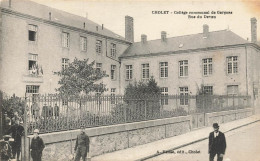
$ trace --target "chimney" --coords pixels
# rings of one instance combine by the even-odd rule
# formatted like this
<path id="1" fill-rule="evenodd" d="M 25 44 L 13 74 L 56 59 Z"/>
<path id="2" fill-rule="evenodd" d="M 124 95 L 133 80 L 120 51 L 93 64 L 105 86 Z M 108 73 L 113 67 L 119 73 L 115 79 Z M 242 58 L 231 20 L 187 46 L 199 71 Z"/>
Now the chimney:
<path id="1" fill-rule="evenodd" d="M 143 34 L 141 36 L 141 41 L 144 45 L 147 41 L 147 35 Z"/>
<path id="2" fill-rule="evenodd" d="M 86 25 L 84 21 L 83 26 L 84 30 L 85 29 Z"/>
<path id="3" fill-rule="evenodd" d="M 50 11 L 49 13 L 49 18 L 50 22 L 52 18 L 52 15 Z"/>
<path id="4" fill-rule="evenodd" d="M 206 24 L 204 24 L 203 27 L 203 38 L 208 38 L 209 34 L 209 26 Z"/>
<path id="5" fill-rule="evenodd" d="M 102 31 L 104 28 L 104 24 L 102 24 Z"/>
<path id="6" fill-rule="evenodd" d="M 134 29 L 133 18 L 129 16 L 125 16 L 125 38 L 127 41 L 134 42 Z"/>
<path id="7" fill-rule="evenodd" d="M 98 31 L 98 26 L 96 26 L 96 31 Z"/>
<path id="8" fill-rule="evenodd" d="M 167 38 L 166 40 L 167 36 L 166 38 L 166 33 L 167 32 L 163 31 L 161 33 L 161 38 L 162 42 L 166 42 Z"/>
<path id="9" fill-rule="evenodd" d="M 11 8 L 11 4 L 12 4 L 11 0 L 9 0 L 9 8 Z"/>
<path id="10" fill-rule="evenodd" d="M 250 19 L 251 21 L 251 42 L 256 43 L 257 41 L 257 19 L 254 17 Z"/>

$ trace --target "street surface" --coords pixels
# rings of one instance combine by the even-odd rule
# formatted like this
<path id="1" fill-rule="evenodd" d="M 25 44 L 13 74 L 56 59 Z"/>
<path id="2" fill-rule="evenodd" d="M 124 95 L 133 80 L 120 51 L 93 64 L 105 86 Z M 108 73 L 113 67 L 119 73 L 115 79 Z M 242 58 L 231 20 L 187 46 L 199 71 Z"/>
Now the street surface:
<path id="1" fill-rule="evenodd" d="M 223 161 L 260 161 L 260 122 L 257 122 L 241 128 L 225 133 L 227 145 L 226 153 L 224 157 Z M 157 157 L 149 159 L 149 161 L 185 161 L 207 161 L 209 160 L 208 149 L 208 139 L 173 151 L 171 151 Z M 217 160 L 217 157 L 215 157 L 215 161 Z M 221 128 L 220 126 L 220 130 L 221 132 Z"/>

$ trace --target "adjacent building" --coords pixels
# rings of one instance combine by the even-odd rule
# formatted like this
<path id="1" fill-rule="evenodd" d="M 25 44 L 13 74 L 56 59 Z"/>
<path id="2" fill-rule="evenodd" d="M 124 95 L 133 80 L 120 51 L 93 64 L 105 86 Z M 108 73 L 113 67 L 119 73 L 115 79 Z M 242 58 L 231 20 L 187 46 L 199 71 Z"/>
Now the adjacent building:
<path id="1" fill-rule="evenodd" d="M 21 97 L 25 94 L 54 93 L 58 85 L 59 78 L 52 73 L 58 71 L 62 68 L 66 67 L 74 58 L 95 60 L 97 68 L 105 70 L 109 76 L 103 79 L 103 83 L 107 84 L 108 91 L 105 94 L 123 94 L 126 86 L 130 83 L 141 81 L 146 81 L 153 76 L 160 87 L 163 95 L 196 95 L 200 89 L 209 94 L 222 95 L 249 95 L 256 99 L 258 98 L 258 94 L 260 73 L 260 65 L 258 62 L 260 59 L 260 45 L 257 39 L 257 19 L 251 18 L 251 42 L 245 40 L 231 31 L 227 30 L 209 32 L 209 25 L 203 25 L 201 33 L 168 38 L 165 31 L 161 31 L 161 39 L 147 41 L 147 35 L 141 35 L 141 42 L 134 42 L 134 22 L 132 17 L 128 16 L 125 17 L 125 38 L 114 33 L 104 27 L 104 25 L 99 25 L 84 17 L 74 15 L 29 1 L 12 0 L 2 3 L 1 12 L 1 54 L 0 81 L 1 89 L 8 94 L 15 93 Z M 188 102 L 184 101 L 180 103 L 184 105 Z"/>

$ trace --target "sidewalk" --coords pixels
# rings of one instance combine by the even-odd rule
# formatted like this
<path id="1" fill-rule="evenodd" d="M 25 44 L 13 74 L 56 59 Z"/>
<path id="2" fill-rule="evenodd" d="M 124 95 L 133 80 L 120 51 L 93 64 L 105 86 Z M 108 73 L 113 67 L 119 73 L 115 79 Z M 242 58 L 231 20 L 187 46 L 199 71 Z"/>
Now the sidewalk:
<path id="1" fill-rule="evenodd" d="M 199 129 L 177 136 L 160 140 L 146 144 L 122 150 L 104 154 L 102 155 L 91 158 L 91 161 L 130 161 L 141 160 L 159 155 L 160 154 L 164 151 L 178 149 L 187 145 L 188 145 L 207 139 L 210 132 L 213 130 L 212 127 L 207 127 Z M 238 128 L 242 127 L 255 122 L 260 121 L 260 114 L 256 115 L 254 115 L 243 119 L 230 122 L 224 124 L 220 124 L 220 131 L 225 132 L 231 131 Z"/>

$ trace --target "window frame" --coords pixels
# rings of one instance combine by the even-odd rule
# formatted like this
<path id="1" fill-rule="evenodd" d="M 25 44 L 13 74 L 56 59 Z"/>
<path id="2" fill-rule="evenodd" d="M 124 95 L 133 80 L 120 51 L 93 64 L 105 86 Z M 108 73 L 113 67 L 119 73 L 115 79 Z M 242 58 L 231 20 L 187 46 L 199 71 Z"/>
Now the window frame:
<path id="1" fill-rule="evenodd" d="M 68 32 L 63 31 L 62 34 L 62 47 L 65 48 L 69 48 L 70 46 L 70 33 Z"/>
<path id="2" fill-rule="evenodd" d="M 69 59 L 67 58 L 62 58 L 62 68 L 63 70 L 67 68 L 69 64 Z"/>
<path id="3" fill-rule="evenodd" d="M 102 40 L 96 40 L 96 53 L 98 54 L 102 54 L 102 47 L 103 43 L 102 45 Z"/>
<path id="4" fill-rule="evenodd" d="M 238 60 L 238 56 L 228 56 L 226 57 L 227 67 L 227 74 L 230 75 L 234 74 L 238 74 L 238 69 L 239 71 L 238 65 L 239 61 Z M 228 59 L 232 58 L 231 59 L 231 60 Z M 236 58 L 236 60 L 233 59 Z M 230 66 L 231 69 L 229 69 Z M 235 65 L 236 63 L 236 67 Z"/>
<path id="5" fill-rule="evenodd" d="M 213 73 L 213 59 L 211 58 L 206 58 L 202 59 L 202 67 L 203 69 L 202 70 L 203 76 L 211 76 Z M 206 69 L 205 71 L 205 67 L 206 65 Z"/>
<path id="6" fill-rule="evenodd" d="M 87 42 L 87 37 L 83 36 L 80 36 L 80 50 L 86 52 L 87 50 L 87 44 L 88 40 Z"/>
<path id="7" fill-rule="evenodd" d="M 188 60 L 180 60 L 178 64 L 179 64 L 179 77 L 188 77 L 189 73 L 188 75 L 189 72 L 189 68 L 188 70 L 189 66 Z M 185 70 L 186 68 L 187 70 L 188 71 Z"/>
<path id="8" fill-rule="evenodd" d="M 112 58 L 116 58 L 117 52 L 116 48 L 116 44 L 115 43 L 111 43 L 111 46 L 110 55 Z"/>
<path id="9" fill-rule="evenodd" d="M 161 105 L 169 105 L 168 96 L 169 96 L 169 92 L 168 87 L 161 87 L 160 90 L 162 99 L 161 97 Z"/>
<path id="10" fill-rule="evenodd" d="M 37 42 L 38 34 L 38 26 L 33 24 L 28 24 L 28 41 L 31 42 Z M 30 32 L 33 32 L 34 34 L 33 38 L 34 36 L 34 40 L 30 40 Z"/>
<path id="11" fill-rule="evenodd" d="M 126 80 L 132 80 L 133 78 L 133 65 L 125 65 L 126 71 Z M 129 68 L 128 69 L 128 67 L 129 67 Z"/>
<path id="12" fill-rule="evenodd" d="M 116 65 L 111 65 L 111 80 L 116 80 Z M 113 74 L 113 78 L 112 76 Z M 112 73 L 112 71 L 113 71 L 113 72 Z"/>
<path id="13" fill-rule="evenodd" d="M 141 76 L 142 80 L 146 80 L 150 78 L 150 64 L 148 63 L 142 63 L 141 65 L 141 69 L 142 73 L 141 71 L 142 77 Z"/>
<path id="14" fill-rule="evenodd" d="M 189 104 L 189 97 L 188 99 L 189 95 L 189 88 L 186 86 L 182 86 L 184 87 L 179 87 L 180 99 L 180 105 L 183 106 L 188 106 Z"/>
<path id="15" fill-rule="evenodd" d="M 168 69 L 169 69 L 168 66 L 168 62 L 161 62 L 159 63 L 160 73 L 159 71 L 160 75 L 160 78 L 168 78 L 168 72 L 169 74 Z"/>

